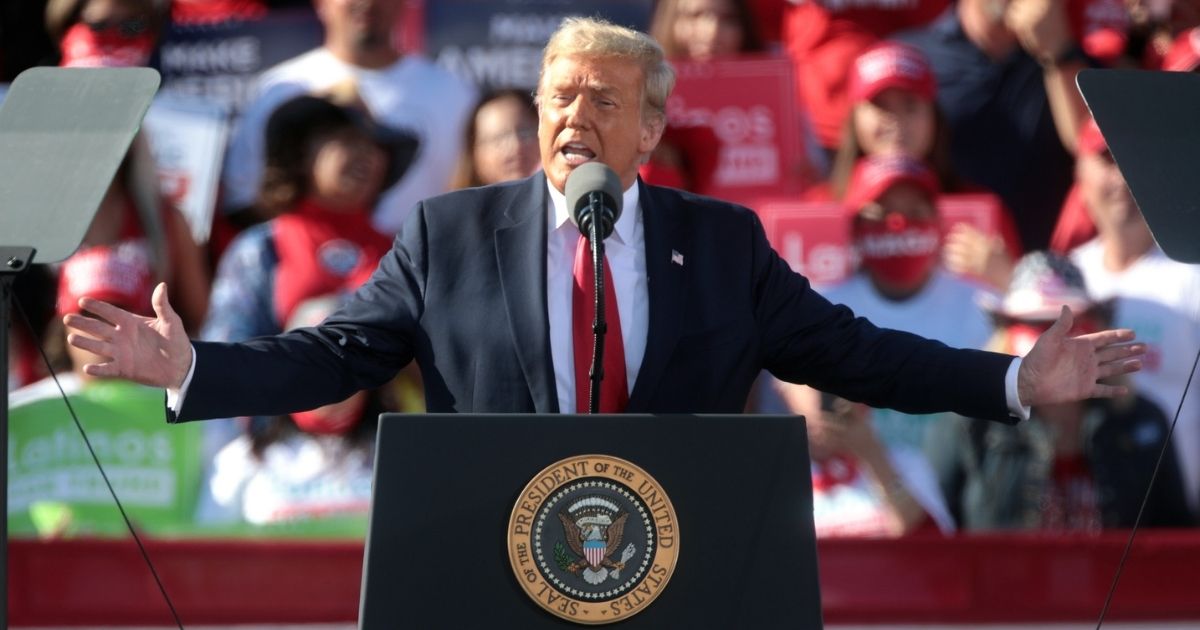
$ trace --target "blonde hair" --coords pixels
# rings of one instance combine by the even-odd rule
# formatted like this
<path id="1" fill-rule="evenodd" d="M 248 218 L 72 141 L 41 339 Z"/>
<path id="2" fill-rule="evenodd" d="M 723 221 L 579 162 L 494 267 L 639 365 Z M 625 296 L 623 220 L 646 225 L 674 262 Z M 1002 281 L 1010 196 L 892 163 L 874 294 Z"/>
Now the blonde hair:
<path id="1" fill-rule="evenodd" d="M 637 63 L 642 67 L 644 81 L 643 100 L 643 118 L 648 112 L 659 118 L 665 116 L 666 101 L 675 84 L 675 71 L 666 60 L 662 47 L 653 39 L 643 33 L 596 18 L 569 17 L 565 19 L 558 29 L 552 34 L 544 50 L 536 97 L 540 107 L 541 90 L 546 68 L 561 56 L 608 57 L 623 58 Z"/>

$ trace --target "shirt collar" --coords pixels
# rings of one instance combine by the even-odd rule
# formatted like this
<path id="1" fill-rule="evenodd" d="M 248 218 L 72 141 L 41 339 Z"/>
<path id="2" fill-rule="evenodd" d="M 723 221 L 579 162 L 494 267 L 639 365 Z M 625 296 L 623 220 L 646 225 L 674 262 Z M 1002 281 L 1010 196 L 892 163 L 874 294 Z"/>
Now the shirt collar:
<path id="1" fill-rule="evenodd" d="M 637 215 L 640 211 L 639 205 L 640 193 L 639 179 L 623 192 L 623 210 L 614 227 L 614 235 L 623 245 L 632 243 L 633 234 L 637 221 Z M 546 178 L 551 208 L 551 231 L 556 230 L 571 221 L 566 206 L 565 194 L 560 192 Z"/>

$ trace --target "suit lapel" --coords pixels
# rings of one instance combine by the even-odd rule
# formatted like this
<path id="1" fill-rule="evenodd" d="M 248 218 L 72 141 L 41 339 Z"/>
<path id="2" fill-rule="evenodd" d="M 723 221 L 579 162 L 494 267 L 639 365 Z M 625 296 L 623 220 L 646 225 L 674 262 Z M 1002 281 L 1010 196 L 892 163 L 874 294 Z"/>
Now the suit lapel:
<path id="1" fill-rule="evenodd" d="M 558 404 L 549 339 L 548 310 L 546 296 L 547 217 L 546 210 L 548 202 L 545 176 L 541 173 L 528 178 L 505 213 L 508 223 L 495 231 L 495 242 L 500 281 L 516 352 L 531 393 L 537 413 L 558 413 Z"/>
<path id="2" fill-rule="evenodd" d="M 683 229 L 685 209 L 667 201 L 662 190 L 644 184 L 639 180 L 643 219 L 649 299 L 649 319 L 646 350 L 630 399 L 628 411 L 635 412 L 647 409 L 678 340 L 685 297 L 685 277 L 683 261 L 691 251 Z"/>

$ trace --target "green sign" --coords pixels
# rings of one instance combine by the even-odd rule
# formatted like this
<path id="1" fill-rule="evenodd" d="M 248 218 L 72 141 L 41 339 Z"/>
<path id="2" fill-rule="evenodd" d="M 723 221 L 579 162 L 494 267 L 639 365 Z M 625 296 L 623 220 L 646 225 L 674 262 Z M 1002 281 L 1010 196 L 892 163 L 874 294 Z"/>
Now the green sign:
<path id="1" fill-rule="evenodd" d="M 164 391 L 121 381 L 96 381 L 84 384 L 69 376 L 63 378 L 70 402 L 134 527 L 152 534 L 178 531 L 191 525 L 203 476 L 200 424 L 168 425 L 164 419 Z M 8 528 L 13 536 L 47 536 L 80 535 L 121 536 L 128 531 L 102 477 L 63 400 L 52 389 L 46 395 L 17 403 L 10 411 L 10 432 L 8 452 Z"/>

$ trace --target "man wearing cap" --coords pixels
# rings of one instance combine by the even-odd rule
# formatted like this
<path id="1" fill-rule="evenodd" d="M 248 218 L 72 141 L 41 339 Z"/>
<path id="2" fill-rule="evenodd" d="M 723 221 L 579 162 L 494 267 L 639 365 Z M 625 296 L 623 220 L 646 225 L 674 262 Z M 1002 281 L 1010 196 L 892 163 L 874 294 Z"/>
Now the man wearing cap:
<path id="1" fill-rule="evenodd" d="M 1176 456 L 1169 450 L 1156 471 L 1156 463 L 1168 436 L 1168 421 L 1160 407 L 1135 393 L 1113 399 L 1098 399 L 1033 406 L 1030 421 L 998 430 L 994 423 L 951 419 L 932 428 L 928 450 L 937 468 L 944 489 L 965 530 L 1032 529 L 1055 531 L 1094 531 L 1102 528 L 1133 527 L 1145 500 L 1144 526 L 1183 527 L 1195 524 L 1186 503 Z M 997 333 L 990 347 L 1020 356 L 1028 352 L 1065 306 L 1078 314 L 1071 334 L 1088 334 L 1109 325 L 1110 303 L 1092 300 L 1078 269 L 1065 256 L 1037 251 L 1020 259 L 1005 294 L 984 303 L 996 321 Z M 1147 497 L 1152 473 L 1158 475 Z"/>
<path id="2" fill-rule="evenodd" d="M 943 409 L 1004 421 L 1020 415 L 1030 403 L 1119 393 L 1097 379 L 1137 369 L 1139 349 L 1128 330 L 1068 339 L 1069 313 L 1019 365 L 1010 356 L 954 349 L 912 335 L 883 330 L 822 298 L 770 248 L 757 217 L 743 207 L 638 182 L 637 168 L 661 138 L 673 73 L 655 42 L 642 34 L 598 20 L 568 18 L 547 44 L 538 94 L 542 172 L 519 182 L 454 192 L 419 203 L 373 277 L 321 326 L 237 344 L 188 343 L 159 287 L 155 293 L 156 319 L 142 319 L 95 301 L 84 305 L 106 321 L 68 316 L 72 343 L 109 358 L 86 368 L 96 374 L 123 376 L 168 388 L 177 419 L 288 412 L 317 406 L 384 382 L 413 359 L 421 366 L 430 411 L 552 413 L 585 410 L 587 372 L 591 353 L 586 245 L 569 219 L 564 194 L 567 177 L 580 165 L 596 161 L 611 167 L 623 188 L 624 209 L 606 246 L 611 289 L 605 372 L 619 386 L 601 400 L 601 411 L 660 413 L 735 413 L 742 410 L 751 385 L 763 368 L 790 382 L 806 382 L 850 399 L 919 413 Z"/>
<path id="3" fill-rule="evenodd" d="M 1156 243 L 1094 121 L 1089 119 L 1081 131 L 1076 176 L 1082 202 L 1097 232 L 1097 237 L 1073 250 L 1071 259 L 1078 265 L 1094 298 L 1104 300 L 1116 298 L 1114 324 L 1132 329 L 1148 348 L 1143 370 L 1134 376 L 1134 383 L 1141 393 L 1172 415 L 1179 406 L 1200 340 L 1200 267 L 1169 260 Z M 1192 509 L 1200 509 L 1200 382 L 1193 382 L 1179 417 L 1174 441 Z"/>

